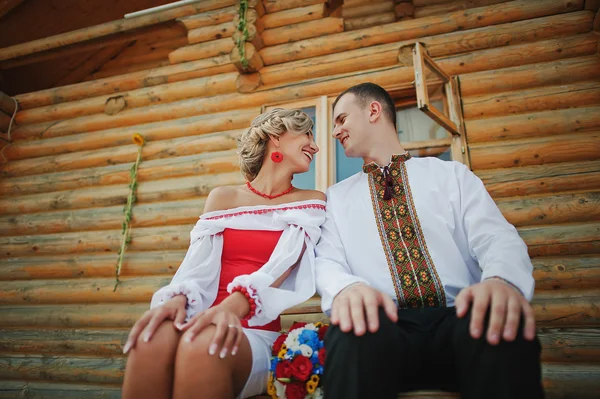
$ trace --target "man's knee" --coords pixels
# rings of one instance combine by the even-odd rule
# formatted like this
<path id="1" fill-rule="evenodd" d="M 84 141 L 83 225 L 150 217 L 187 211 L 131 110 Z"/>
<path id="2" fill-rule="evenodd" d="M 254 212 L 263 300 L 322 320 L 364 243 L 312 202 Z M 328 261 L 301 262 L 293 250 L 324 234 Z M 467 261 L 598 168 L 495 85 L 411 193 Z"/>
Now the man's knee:
<path id="1" fill-rule="evenodd" d="M 470 318 L 470 311 L 464 318 L 457 318 L 454 330 L 454 339 L 455 347 L 465 349 L 471 348 L 476 349 L 478 353 L 486 348 L 494 352 L 494 357 L 498 359 L 505 358 L 508 360 L 513 359 L 521 359 L 525 356 L 539 357 L 541 350 L 541 346 L 537 337 L 532 341 L 526 339 L 523 334 L 524 322 L 525 321 L 521 320 L 516 337 L 513 341 L 508 341 L 502 338 L 498 344 L 494 345 L 490 344 L 487 340 L 486 335 L 489 324 L 489 317 L 486 317 L 484 324 L 483 332 L 479 338 L 473 338 L 470 331 L 471 316 Z"/>
<path id="2" fill-rule="evenodd" d="M 379 348 L 382 350 L 389 350 L 390 346 L 396 344 L 397 335 L 393 332 L 396 327 L 394 323 L 386 316 L 382 308 L 379 313 L 379 327 L 377 331 L 373 333 L 367 330 L 363 335 L 357 336 L 353 330 L 344 333 L 339 326 L 333 325 L 329 328 L 325 338 L 325 345 L 329 351 L 331 349 L 340 349 L 340 351 L 345 351 L 362 352 L 363 349 L 377 353 Z"/>

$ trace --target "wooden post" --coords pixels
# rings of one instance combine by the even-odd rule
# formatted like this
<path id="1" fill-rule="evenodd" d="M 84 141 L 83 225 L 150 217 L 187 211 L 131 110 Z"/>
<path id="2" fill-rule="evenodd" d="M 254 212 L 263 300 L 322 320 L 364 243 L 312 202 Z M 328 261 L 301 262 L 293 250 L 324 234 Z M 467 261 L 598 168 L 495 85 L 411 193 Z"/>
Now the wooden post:
<path id="1" fill-rule="evenodd" d="M 242 62 L 240 53 L 238 47 L 234 46 L 230 54 L 232 63 L 233 63 L 240 73 L 251 73 L 259 71 L 264 65 L 261 57 L 257 50 L 252 43 L 246 42 L 245 45 L 245 58 L 249 64 L 245 67 Z"/>
<path id="2" fill-rule="evenodd" d="M 14 112 L 16 107 L 16 103 L 14 99 L 4 93 L 0 91 L 0 111 L 2 111 L 8 115 L 12 115 Z"/>

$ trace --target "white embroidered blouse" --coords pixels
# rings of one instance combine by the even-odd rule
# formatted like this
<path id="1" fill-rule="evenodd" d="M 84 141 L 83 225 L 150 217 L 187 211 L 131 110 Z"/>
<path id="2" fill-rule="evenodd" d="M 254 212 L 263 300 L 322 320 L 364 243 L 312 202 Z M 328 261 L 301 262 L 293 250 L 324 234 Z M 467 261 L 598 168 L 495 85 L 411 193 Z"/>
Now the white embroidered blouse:
<path id="1" fill-rule="evenodd" d="M 210 212 L 203 214 L 191 232 L 190 246 L 185 257 L 169 285 L 161 288 L 152 296 L 151 309 L 160 306 L 177 294 L 184 294 L 187 298 L 187 318 L 211 307 L 217 297 L 223 245 L 223 231 L 227 229 L 282 231 L 281 236 L 267 263 L 257 271 L 251 274 L 238 276 L 226 287 L 229 293 L 236 286 L 244 286 L 255 300 L 256 306 L 255 314 L 248 322 L 248 326 L 261 326 L 273 321 L 285 310 L 309 299 L 315 292 L 315 259 L 314 250 L 321 233 L 320 225 L 325 221 L 325 202 L 320 200 L 307 200 L 271 206 L 247 206 L 221 211 Z M 291 274 L 278 289 L 270 286 L 299 260 L 305 243 L 307 247 L 300 261 Z"/>

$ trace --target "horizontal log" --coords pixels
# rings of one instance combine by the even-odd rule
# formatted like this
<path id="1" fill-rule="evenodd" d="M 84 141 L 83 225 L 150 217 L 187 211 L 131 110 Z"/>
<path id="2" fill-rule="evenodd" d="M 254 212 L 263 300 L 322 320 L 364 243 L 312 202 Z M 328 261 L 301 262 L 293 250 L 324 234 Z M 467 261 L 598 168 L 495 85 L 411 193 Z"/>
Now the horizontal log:
<path id="1" fill-rule="evenodd" d="M 104 277 L 115 277 L 115 254 L 102 252 L 77 255 L 37 256 L 10 258 L 4 259 L 0 272 L 0 280 L 57 279 Z M 128 250 L 125 254 L 121 272 L 121 277 L 134 276 L 167 275 L 175 273 L 185 255 L 186 250 L 153 251 L 145 251 L 137 252 Z"/>
<path id="2" fill-rule="evenodd" d="M 115 303 L 113 304 L 57 305 L 24 305 L 16 306 L 12 305 L 0 306 L 0 317 L 3 321 L 3 328 L 12 327 L 37 327 L 44 328 L 48 327 L 65 328 L 131 328 L 143 313 L 149 309 L 149 304 L 135 303 Z"/>
<path id="3" fill-rule="evenodd" d="M 600 220 L 600 191 L 587 192 L 570 193 L 529 197 L 506 198 L 495 200 L 498 206 L 507 220 L 515 226 L 524 226 L 544 224 L 572 222 L 579 222 Z"/>
<path id="4" fill-rule="evenodd" d="M 126 145 L 131 143 L 133 134 L 137 133 L 142 135 L 149 143 L 163 140 L 189 136 L 193 136 L 222 131 L 245 128 L 249 126 L 251 121 L 260 113 L 260 108 L 241 108 L 237 110 L 178 119 L 162 121 L 122 128 L 102 130 L 93 135 L 85 133 L 62 137 L 54 137 L 50 135 L 46 135 L 37 140 L 20 141 L 13 144 L 3 152 L 6 159 L 12 161 L 29 158 L 106 148 Z"/>
<path id="5" fill-rule="evenodd" d="M 317 4 L 326 3 L 328 0 L 263 0 L 263 4 L 265 9 L 267 13 L 273 13 L 285 10 L 303 7 L 312 5 Z"/>
<path id="6" fill-rule="evenodd" d="M 0 49 L 0 61 L 18 57 L 92 39 L 106 36 L 160 23 L 182 17 L 229 6 L 233 5 L 235 0 L 211 0 L 198 3 L 189 4 L 179 7 L 158 12 L 143 16 L 113 21 L 106 23 L 36 40 L 29 42 L 15 45 Z"/>
<path id="7" fill-rule="evenodd" d="M 129 90 L 169 83 L 206 76 L 210 76 L 233 71 L 229 56 L 219 56 L 206 59 L 151 69 L 103 79 L 94 80 L 62 87 L 58 87 L 35 92 L 17 95 L 21 109 L 28 109 L 106 94 L 114 94 Z"/>
<path id="8" fill-rule="evenodd" d="M 125 302 L 129 303 L 138 302 L 149 303 L 153 295 L 159 288 L 169 284 L 173 276 L 137 276 L 135 277 L 121 277 L 117 289 L 113 292 L 115 285 L 115 277 L 97 278 L 80 278 L 64 280 L 59 279 L 45 280 L 32 280 L 26 281 L 20 280 L 3 282 L 0 291 L 0 301 L 4 304 L 60 304 L 121 303 Z M 117 260 L 115 255 L 115 265 Z"/>
<path id="9" fill-rule="evenodd" d="M 301 40 L 308 38 L 333 34 L 344 31 L 344 20 L 341 18 L 328 17 L 311 21 L 285 26 L 278 28 L 266 30 L 262 33 L 262 39 L 265 46 L 269 46 Z"/>
<path id="10" fill-rule="evenodd" d="M 564 224 L 553 226 L 537 226 L 519 227 L 518 230 L 521 237 L 528 246 L 529 254 L 532 257 L 542 256 L 575 255 L 590 253 L 597 253 L 600 246 L 598 238 L 600 235 L 600 223 L 596 222 L 591 222 L 587 223 L 580 223 Z"/>
<path id="11" fill-rule="evenodd" d="M 0 398 L 5 399 L 28 395 L 31 397 L 51 399 L 90 399 L 94 398 L 113 399 L 121 399 L 121 384 L 117 385 L 110 385 L 104 384 L 98 385 L 43 382 L 29 381 L 0 381 Z"/>
<path id="12" fill-rule="evenodd" d="M 359 18 L 350 18 L 344 20 L 344 29 L 348 31 L 367 28 L 375 26 L 383 25 L 392 23 L 396 21 L 396 16 L 394 12 L 388 12 L 386 13 L 371 15 L 365 17 Z"/>
<path id="13" fill-rule="evenodd" d="M 104 187 L 95 187 L 48 194 L 39 194 L 23 197 L 12 197 L 0 200 L 0 208 L 4 214 L 15 214 L 66 209 L 77 209 L 121 205 L 125 205 L 129 189 L 128 185 L 113 185 L 109 191 Z M 194 176 L 155 181 L 141 182 L 136 191 L 138 204 L 149 202 L 191 199 L 200 196 L 208 195 L 211 189 L 220 185 L 243 184 L 244 180 L 239 171 L 214 175 Z"/>
<path id="14" fill-rule="evenodd" d="M 185 26 L 188 31 L 199 28 L 204 27 L 217 25 L 232 21 L 233 19 L 239 12 L 236 6 L 230 6 L 189 16 L 177 19 L 180 22 Z"/>
<path id="15" fill-rule="evenodd" d="M 597 328 L 540 328 L 537 332 L 543 348 L 541 356 L 543 362 L 594 362 L 600 355 L 600 330 Z"/>
<path id="16" fill-rule="evenodd" d="M 448 13 L 471 8 L 487 6 L 507 2 L 507 0 L 454 0 L 445 2 L 442 4 L 428 4 L 424 6 L 415 7 L 414 12 L 414 18 L 421 18 Z"/>
<path id="17" fill-rule="evenodd" d="M 597 36 L 592 33 L 582 34 L 536 42 L 513 45 L 500 48 L 485 49 L 471 53 L 448 56 L 436 61 L 448 74 L 455 75 L 487 70 L 492 70 L 542 62 L 596 54 L 598 50 Z M 529 55 L 523 59 L 523 54 Z"/>
<path id="18" fill-rule="evenodd" d="M 100 357 L 78 357 L 33 355 L 5 354 L 0 356 L 0 378 L 4 380 L 19 380 L 26 379 L 61 382 L 96 383 L 118 384 L 122 381 L 126 360 L 124 356 Z"/>
<path id="19" fill-rule="evenodd" d="M 501 168 L 507 168 L 513 166 L 526 166 L 550 163 L 599 160 L 600 156 L 600 132 L 586 132 L 577 134 L 554 136 L 543 138 L 504 141 L 500 144 L 471 144 L 470 150 L 471 167 L 475 170 Z"/>
<path id="20" fill-rule="evenodd" d="M 593 290 L 582 290 L 558 292 L 549 292 L 537 293 L 532 300 L 532 305 L 534 309 L 536 318 L 536 323 L 538 327 L 596 326 L 598 326 L 600 319 L 600 310 L 596 304 L 600 294 L 599 290 L 595 289 Z"/>
<path id="21" fill-rule="evenodd" d="M 284 86 L 279 89 L 269 88 L 270 96 L 260 92 L 245 96 L 220 96 L 210 99 L 187 100 L 183 103 L 162 106 L 158 105 L 138 113 L 138 110 L 126 110 L 117 115 L 107 118 L 101 115 L 64 121 L 59 124 L 45 123 L 20 127 L 19 133 L 22 137 L 63 135 L 167 119 L 253 106 L 259 106 L 277 101 L 288 101 L 328 94 L 337 94 L 351 85 L 343 83 L 349 80 L 356 81 L 358 75 L 351 77 L 342 76 L 332 77 L 334 75 L 362 69 L 365 64 L 375 68 L 379 62 L 397 64 L 397 46 L 391 51 L 383 52 L 374 56 L 365 52 L 364 57 L 342 60 L 345 66 L 341 67 L 340 63 L 319 65 L 322 59 L 306 60 L 309 64 L 304 67 L 295 62 L 280 67 L 269 76 L 265 67 L 260 72 L 264 84 L 270 85 L 269 78 L 283 80 L 290 79 L 288 70 L 293 69 L 298 79 L 309 79 L 299 91 L 292 92 Z M 455 74 L 520 65 L 524 62 L 523 53 L 531 54 L 527 61 L 535 62 L 593 54 L 598 51 L 597 35 L 589 34 L 566 38 L 484 51 L 449 58 L 439 62 L 448 73 Z M 413 68 L 398 68 L 393 71 L 394 76 L 390 78 L 390 83 L 381 82 L 382 85 L 396 85 L 400 82 L 410 83 L 414 78 Z M 318 76 L 327 76 L 330 82 L 337 80 L 340 89 L 332 90 L 330 83 L 321 90 L 322 80 Z M 363 72 L 361 76 L 371 73 L 378 72 Z"/>
<path id="22" fill-rule="evenodd" d="M 113 206 L 80 210 L 70 210 L 8 216 L 0 216 L 0 236 L 11 236 L 41 234 L 47 234 L 118 229 L 124 221 L 123 205 Z M 178 201 L 158 202 L 147 204 L 137 204 L 133 206 L 132 228 L 162 226 L 195 223 L 204 210 L 204 198 Z"/>
<path id="23" fill-rule="evenodd" d="M 595 398 L 600 390 L 600 367 L 596 364 L 576 364 L 551 363 L 542 365 L 542 375 L 544 388 L 546 395 L 549 399 L 565 398 L 570 397 L 574 398 L 589 399 Z"/>
<path id="24" fill-rule="evenodd" d="M 571 36 L 567 38 L 494 48 L 448 58 L 436 60 L 442 68 L 451 74 L 464 74 L 483 70 L 504 68 L 509 67 L 583 55 L 590 55 L 598 52 L 598 44 L 597 37 L 592 34 Z M 403 43 L 393 43 L 359 49 L 336 54 L 328 55 L 276 65 L 264 67 L 261 71 L 262 81 L 267 85 L 296 80 L 307 79 L 398 64 L 398 51 Z M 414 73 L 411 67 L 402 72 L 399 81 L 411 81 L 414 77 Z M 439 51 L 444 51 L 444 47 L 440 45 L 435 47 Z M 522 53 L 530 54 L 529 58 L 523 59 Z M 294 70 L 293 78 L 289 75 L 288 70 Z M 438 53 L 436 57 L 447 55 L 449 53 Z M 442 40 L 436 43 L 442 44 Z M 489 44 L 495 44 L 490 40 Z"/>
<path id="25" fill-rule="evenodd" d="M 130 183 L 130 170 L 132 163 L 122 163 L 102 167 L 88 168 L 0 180 L 0 193 L 5 196 L 36 194 L 47 192 L 62 191 L 87 187 Z M 137 181 L 145 181 L 196 175 L 214 174 L 239 170 L 239 159 L 234 149 L 225 151 L 211 152 L 186 156 L 175 156 L 167 158 L 147 161 L 142 162 L 139 166 Z"/>
<path id="26" fill-rule="evenodd" d="M 117 252 L 120 248 L 122 239 L 121 229 L 116 230 L 104 230 L 101 234 L 97 231 L 91 232 L 85 232 L 9 237 L 0 237 L 0 241 L 2 249 L 1 257 L 11 257 L 28 256 L 37 254 L 44 255 L 74 254 L 94 252 L 114 252 L 116 262 Z M 178 225 L 173 226 L 141 228 L 133 229 L 131 233 L 131 242 L 127 247 L 133 251 L 158 250 L 167 250 L 171 249 L 178 250 L 187 249 L 189 244 L 189 235 L 192 225 Z"/>
<path id="27" fill-rule="evenodd" d="M 389 0 L 344 0 L 343 5 L 344 7 L 349 8 L 364 6 L 366 4 L 376 4 L 384 2 L 386 2 Z"/>
<path id="28" fill-rule="evenodd" d="M 435 16 L 368 28 L 364 30 L 347 32 L 322 38 L 309 39 L 289 44 L 270 47 L 261 50 L 261 55 L 266 65 L 270 65 L 337 52 L 341 52 L 358 48 L 380 44 L 409 40 L 452 32 L 459 26 L 464 30 L 474 29 L 479 27 L 519 21 L 583 9 L 583 1 L 552 0 L 544 2 L 543 6 L 538 3 L 534 4 L 528 1 L 519 0 L 507 3 L 452 13 L 441 16 Z"/>
<path id="29" fill-rule="evenodd" d="M 543 86 L 562 85 L 589 80 L 596 80 L 600 78 L 600 57 L 596 56 L 584 57 L 522 66 L 490 71 L 484 71 L 460 76 L 461 95 L 465 97 L 476 95 L 527 89 Z"/>
<path id="30" fill-rule="evenodd" d="M 328 13 L 328 9 L 327 4 L 324 2 L 302 7 L 294 8 L 266 14 L 260 19 L 265 30 L 267 30 L 293 24 L 321 19 L 326 17 Z"/>
<path id="31" fill-rule="evenodd" d="M 466 120 L 503 115 L 576 107 L 590 106 L 600 104 L 600 81 L 591 81 L 565 85 L 551 86 L 512 92 L 485 94 L 477 96 L 463 97 L 463 113 Z"/>
<path id="32" fill-rule="evenodd" d="M 599 286 L 600 278 L 600 257 L 597 253 L 590 255 L 584 255 L 549 257 L 536 257 L 532 259 L 534 269 L 535 287 L 537 291 L 546 290 L 581 289 L 595 288 Z"/>
<path id="33" fill-rule="evenodd" d="M 212 57 L 225 55 L 229 54 L 234 45 L 233 41 L 229 38 L 222 38 L 224 39 L 219 39 L 208 42 L 189 45 L 178 49 L 170 53 L 168 57 L 170 62 L 173 64 L 204 59 Z"/>
<path id="34" fill-rule="evenodd" d="M 504 116 L 466 121 L 466 128 L 469 144 L 502 140 L 541 137 L 546 137 L 552 135 L 574 133 L 591 130 L 600 130 L 600 106 L 589 107 L 573 108 Z M 461 90 L 462 88 L 462 76 L 461 78 Z"/>
<path id="35" fill-rule="evenodd" d="M 122 355 L 123 346 L 130 330 L 124 329 L 101 329 L 97 330 L 81 329 L 0 329 L 0 351 L 24 354 L 64 355 L 68 354 L 80 356 L 106 356 Z"/>
<path id="36" fill-rule="evenodd" d="M 456 54 L 488 48 L 505 46 L 556 38 L 590 31 L 593 16 L 591 12 L 585 10 L 564 14 L 547 16 L 524 21 L 520 21 L 478 28 L 464 32 L 460 31 L 448 33 L 432 38 L 425 38 L 421 41 L 426 45 L 429 54 L 434 57 L 440 54 Z"/>
<path id="37" fill-rule="evenodd" d="M 105 108 L 108 101 L 113 98 L 121 98 L 125 103 L 127 109 L 142 107 L 158 103 L 167 103 L 189 98 L 210 96 L 235 92 L 235 84 L 238 74 L 235 72 L 205 77 L 134 90 L 121 93 L 115 96 L 106 95 L 65 103 L 32 109 L 19 112 L 16 120 L 18 124 L 29 124 L 73 118 L 105 112 Z"/>
<path id="38" fill-rule="evenodd" d="M 495 198 L 549 193 L 554 193 L 571 190 L 592 190 L 598 187 L 597 183 L 600 177 L 600 161 L 589 161 L 585 162 L 571 162 L 537 165 L 521 167 L 480 170 L 474 171 L 485 183 L 487 191 Z"/>
<path id="39" fill-rule="evenodd" d="M 189 31 L 187 36 L 189 44 L 192 44 L 225 38 L 232 36 L 236 29 L 236 27 L 229 21 L 218 25 L 202 27 L 194 29 Z"/>
<path id="40" fill-rule="evenodd" d="M 71 153 L 15 161 L 0 166 L 0 174 L 5 177 L 34 174 L 40 174 L 92 167 L 112 165 L 119 163 L 126 163 L 135 161 L 138 151 L 137 145 L 131 144 L 114 148 L 108 147 L 104 149 L 80 151 Z M 240 129 L 189 137 L 182 137 L 170 140 L 161 140 L 147 143 L 142 151 L 142 160 L 148 160 L 166 158 L 174 155 L 179 156 L 195 154 L 203 152 L 221 151 L 235 148 L 237 136 L 241 133 Z M 175 149 L 168 145 L 176 147 Z"/>
<path id="41" fill-rule="evenodd" d="M 352 7 L 348 7 L 348 5 L 343 5 L 341 15 L 344 19 L 353 18 L 357 18 L 366 17 L 372 15 L 380 14 L 394 11 L 395 3 L 393 0 L 382 1 L 384 2 L 371 3 Z"/>

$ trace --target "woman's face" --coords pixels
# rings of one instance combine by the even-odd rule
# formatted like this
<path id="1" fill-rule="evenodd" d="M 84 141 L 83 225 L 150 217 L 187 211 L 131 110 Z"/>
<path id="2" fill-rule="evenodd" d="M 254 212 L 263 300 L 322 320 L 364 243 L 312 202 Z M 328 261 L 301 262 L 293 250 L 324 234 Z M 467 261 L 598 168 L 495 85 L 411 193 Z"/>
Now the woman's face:
<path id="1" fill-rule="evenodd" d="M 300 134 L 288 131 L 281 135 L 279 141 L 279 150 L 283 155 L 283 159 L 292 169 L 293 173 L 303 173 L 309 170 L 310 164 L 314 158 L 319 149 L 314 140 L 314 136 L 312 132 L 304 134 Z"/>

